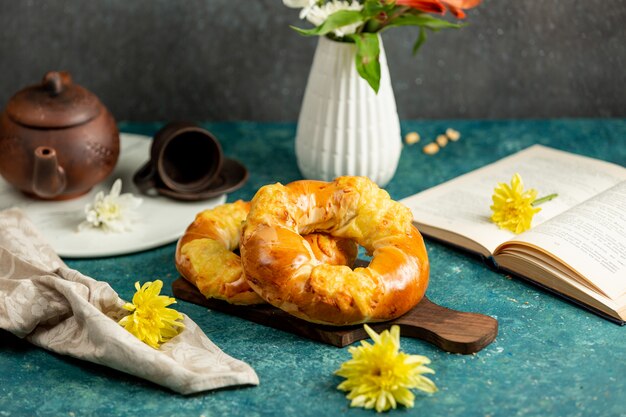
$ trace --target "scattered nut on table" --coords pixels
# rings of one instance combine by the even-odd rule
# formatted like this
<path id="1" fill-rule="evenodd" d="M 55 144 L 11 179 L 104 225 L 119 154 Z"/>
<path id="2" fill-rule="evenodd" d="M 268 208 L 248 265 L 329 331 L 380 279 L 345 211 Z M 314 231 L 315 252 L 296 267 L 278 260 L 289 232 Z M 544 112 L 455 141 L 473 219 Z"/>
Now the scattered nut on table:
<path id="1" fill-rule="evenodd" d="M 457 141 L 460 139 L 461 135 L 458 131 L 451 128 L 448 128 L 446 131 L 446 137 L 453 141 Z"/>
<path id="2" fill-rule="evenodd" d="M 420 141 L 420 135 L 416 132 L 409 132 L 405 137 L 405 143 L 409 145 L 415 144 L 416 143 Z"/>
<path id="3" fill-rule="evenodd" d="M 436 154 L 439 150 L 440 149 L 438 144 L 434 142 L 431 142 L 423 147 L 423 152 L 426 154 L 431 155 Z"/>
<path id="4" fill-rule="evenodd" d="M 438 135 L 436 139 L 437 144 L 441 147 L 445 147 L 448 143 L 448 138 L 446 135 L 440 134 L 442 135 Z"/>

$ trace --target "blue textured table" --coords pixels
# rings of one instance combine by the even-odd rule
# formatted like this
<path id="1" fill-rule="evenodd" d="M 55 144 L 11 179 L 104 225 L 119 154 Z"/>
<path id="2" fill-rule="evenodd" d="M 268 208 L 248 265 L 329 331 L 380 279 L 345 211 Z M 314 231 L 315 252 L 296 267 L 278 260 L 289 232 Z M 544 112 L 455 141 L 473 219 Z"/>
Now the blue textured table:
<path id="1" fill-rule="evenodd" d="M 418 340 L 402 338 L 403 351 L 425 355 L 432 359 L 433 379 L 441 390 L 432 396 L 418 393 L 414 409 L 391 411 L 400 415 L 445 416 L 626 416 L 626 330 L 528 284 L 488 269 L 480 259 L 427 239 L 431 267 L 431 280 L 427 294 L 433 302 L 459 310 L 480 312 L 498 318 L 500 328 L 497 340 L 478 354 L 467 356 L 448 354 Z M 177 307 L 195 320 L 216 344 L 229 354 L 247 362 L 259 373 L 260 386 L 222 390 L 184 397 L 144 381 L 104 367 L 52 354 L 29 344 L 8 333 L 0 331 L 0 417 L 28 415 L 85 416 L 135 415 L 140 416 L 237 416 L 288 415 L 311 416 L 346 415 L 375 415 L 373 411 L 350 409 L 343 393 L 335 389 L 341 379 L 332 374 L 349 355 L 347 350 L 325 345 L 181 301 Z M 626 165 L 626 120 L 557 120 L 551 121 L 431 121 L 402 123 L 404 132 L 416 130 L 425 138 L 432 138 L 452 126 L 463 134 L 459 142 L 453 143 L 434 156 L 423 155 L 420 144 L 404 148 L 398 171 L 387 189 L 398 200 L 537 143 Z M 220 138 L 227 156 L 241 160 L 250 169 L 251 177 L 245 187 L 228 196 L 229 201 L 251 198 L 260 185 L 278 181 L 285 183 L 299 178 L 293 148 L 295 124 L 209 123 L 205 125 Z M 123 298 L 131 299 L 134 281 L 161 279 L 170 284 L 177 276 L 173 260 L 175 245 L 170 245 L 133 255 L 91 260 L 67 260 L 69 265 L 92 277 L 109 282 Z M 161 124 L 121 124 L 122 131 L 152 135 Z"/>

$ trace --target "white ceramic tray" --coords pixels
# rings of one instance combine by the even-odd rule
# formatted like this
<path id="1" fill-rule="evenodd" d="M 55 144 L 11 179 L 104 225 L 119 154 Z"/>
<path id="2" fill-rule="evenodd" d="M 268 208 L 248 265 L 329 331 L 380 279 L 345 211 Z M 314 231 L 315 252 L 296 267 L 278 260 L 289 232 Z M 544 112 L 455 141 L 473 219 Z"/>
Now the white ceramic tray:
<path id="1" fill-rule="evenodd" d="M 132 182 L 133 173 L 148 159 L 151 141 L 148 137 L 122 133 L 121 138 L 121 150 L 116 168 L 106 181 L 95 186 L 90 192 L 79 198 L 67 201 L 41 201 L 29 198 L 14 188 L 0 177 L 0 210 L 12 207 L 19 207 L 25 212 L 60 256 L 76 258 L 104 257 L 132 253 L 160 246 L 177 240 L 199 212 L 226 202 L 226 196 L 222 195 L 211 199 L 195 202 L 185 202 L 174 200 L 161 196 L 142 196 Z M 78 232 L 78 225 L 84 218 L 84 206 L 93 200 L 96 193 L 102 189 L 108 194 L 113 182 L 120 177 L 123 183 L 122 192 L 131 192 L 144 200 L 137 210 L 141 218 L 134 224 L 131 231 L 120 233 L 106 233 L 96 229 L 89 229 Z"/>

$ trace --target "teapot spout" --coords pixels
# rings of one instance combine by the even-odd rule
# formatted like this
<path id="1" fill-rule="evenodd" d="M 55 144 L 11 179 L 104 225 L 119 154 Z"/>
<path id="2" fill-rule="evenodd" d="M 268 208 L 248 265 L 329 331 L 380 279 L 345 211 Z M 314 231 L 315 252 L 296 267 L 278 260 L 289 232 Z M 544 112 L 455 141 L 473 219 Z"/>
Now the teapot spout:
<path id="1" fill-rule="evenodd" d="M 53 199 L 62 193 L 66 187 L 66 175 L 64 170 L 58 163 L 56 152 L 53 147 L 41 146 L 34 150 L 34 166 L 32 190 L 35 195 L 43 199 Z"/>

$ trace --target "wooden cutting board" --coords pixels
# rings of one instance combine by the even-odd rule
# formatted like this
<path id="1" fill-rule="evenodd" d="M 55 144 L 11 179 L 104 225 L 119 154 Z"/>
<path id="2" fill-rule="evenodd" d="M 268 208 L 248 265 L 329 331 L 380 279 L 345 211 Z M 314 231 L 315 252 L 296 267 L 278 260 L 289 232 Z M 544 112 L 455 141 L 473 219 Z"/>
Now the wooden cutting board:
<path id="1" fill-rule="evenodd" d="M 368 324 L 379 333 L 397 323 L 401 329 L 401 335 L 424 340 L 448 352 L 467 354 L 478 352 L 494 340 L 498 331 L 497 319 L 481 314 L 456 311 L 435 304 L 425 297 L 419 304 L 406 314 L 392 321 Z M 191 284 L 181 277 L 172 284 L 173 293 L 176 298 L 249 320 L 253 322 L 285 331 L 339 347 L 347 346 L 357 341 L 369 338 L 362 325 L 338 327 L 310 323 L 292 316 L 270 305 L 244 306 L 233 305 L 220 300 L 206 298 Z"/>

